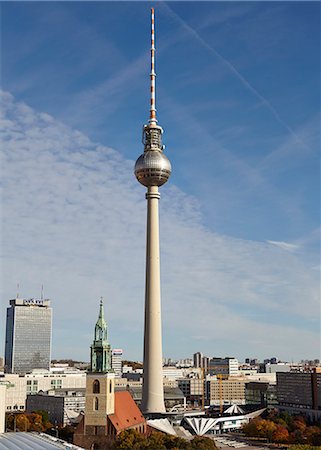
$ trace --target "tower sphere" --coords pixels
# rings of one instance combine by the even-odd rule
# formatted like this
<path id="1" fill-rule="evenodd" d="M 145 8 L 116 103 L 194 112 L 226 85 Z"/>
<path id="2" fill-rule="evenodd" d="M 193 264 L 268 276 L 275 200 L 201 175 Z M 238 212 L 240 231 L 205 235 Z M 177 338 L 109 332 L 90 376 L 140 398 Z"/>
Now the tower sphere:
<path id="1" fill-rule="evenodd" d="M 137 179 L 141 184 L 147 187 L 154 186 L 161 186 L 166 183 L 171 173 L 171 166 L 170 162 L 163 152 L 159 150 L 147 150 L 137 159 L 134 172 Z"/>

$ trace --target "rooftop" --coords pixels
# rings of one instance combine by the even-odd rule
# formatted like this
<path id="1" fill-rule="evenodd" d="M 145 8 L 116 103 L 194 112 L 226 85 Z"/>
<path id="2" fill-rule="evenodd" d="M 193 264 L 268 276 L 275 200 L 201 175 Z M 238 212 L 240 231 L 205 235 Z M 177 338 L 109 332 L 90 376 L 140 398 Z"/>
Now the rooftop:
<path id="1" fill-rule="evenodd" d="M 84 450 L 83 448 L 74 445 L 67 442 L 42 433 L 20 432 L 12 432 L 0 434 L 0 450 L 24 450 L 28 449 L 39 450 L 55 450 L 59 449 L 68 450 L 66 449 L 75 450 Z"/>
<path id="2" fill-rule="evenodd" d="M 141 412 L 132 397 L 128 391 L 121 391 L 119 392 L 115 392 L 115 413 L 108 416 L 108 418 L 113 424 L 117 431 L 123 430 L 133 426 L 141 424 L 145 422 L 145 420 Z"/>

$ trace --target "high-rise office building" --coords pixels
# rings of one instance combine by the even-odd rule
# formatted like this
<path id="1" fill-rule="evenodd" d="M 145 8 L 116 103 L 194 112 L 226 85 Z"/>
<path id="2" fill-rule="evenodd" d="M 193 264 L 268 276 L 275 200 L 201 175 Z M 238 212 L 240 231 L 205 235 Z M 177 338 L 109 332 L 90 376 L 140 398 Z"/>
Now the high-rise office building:
<path id="1" fill-rule="evenodd" d="M 22 374 L 30 372 L 35 368 L 50 369 L 51 349 L 52 311 L 49 299 L 27 299 L 17 298 L 10 301 L 10 307 L 7 308 L 6 330 L 5 353 L 5 371 L 8 373 L 15 373 Z"/>

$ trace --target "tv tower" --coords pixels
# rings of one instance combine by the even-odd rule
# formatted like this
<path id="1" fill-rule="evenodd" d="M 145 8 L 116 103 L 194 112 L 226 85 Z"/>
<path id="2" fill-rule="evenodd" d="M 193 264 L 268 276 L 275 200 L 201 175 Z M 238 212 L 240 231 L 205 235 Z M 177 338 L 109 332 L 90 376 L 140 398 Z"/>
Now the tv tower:
<path id="1" fill-rule="evenodd" d="M 135 166 L 135 175 L 138 181 L 147 188 L 146 198 L 147 202 L 147 226 L 146 259 L 145 311 L 144 334 L 144 359 L 143 363 L 144 371 L 143 376 L 142 409 L 143 413 L 152 415 L 165 412 L 163 388 L 162 361 L 161 301 L 160 286 L 159 230 L 159 216 L 158 205 L 160 197 L 158 187 L 166 183 L 171 173 L 171 164 L 163 152 L 164 148 L 161 138 L 163 130 L 157 123 L 156 114 L 155 87 L 155 55 L 154 8 L 151 12 L 151 61 L 150 84 L 150 117 L 148 123 L 143 128 L 143 138 L 144 152 L 137 160 Z"/>

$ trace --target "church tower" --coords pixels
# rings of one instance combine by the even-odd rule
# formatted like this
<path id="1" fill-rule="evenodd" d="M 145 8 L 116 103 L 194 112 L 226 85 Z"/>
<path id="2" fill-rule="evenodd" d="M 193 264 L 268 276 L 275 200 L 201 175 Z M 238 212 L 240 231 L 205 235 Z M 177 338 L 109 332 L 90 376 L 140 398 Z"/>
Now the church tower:
<path id="1" fill-rule="evenodd" d="M 104 315 L 103 299 L 101 297 L 99 313 L 98 319 L 95 326 L 94 339 L 93 343 L 91 347 L 91 364 L 90 368 L 91 372 L 106 372 L 111 371 L 111 347 L 108 341 L 108 329 L 107 324 L 105 320 Z"/>
<path id="2" fill-rule="evenodd" d="M 107 435 L 107 416 L 114 413 L 114 374 L 111 368 L 111 347 L 108 341 L 108 328 L 104 316 L 104 311 L 103 300 L 101 299 L 98 319 L 95 326 L 93 345 L 91 345 L 91 357 L 90 370 L 87 374 L 86 379 L 86 392 L 85 415 L 84 434 L 93 435 Z"/>

